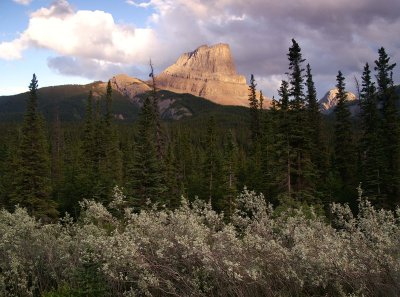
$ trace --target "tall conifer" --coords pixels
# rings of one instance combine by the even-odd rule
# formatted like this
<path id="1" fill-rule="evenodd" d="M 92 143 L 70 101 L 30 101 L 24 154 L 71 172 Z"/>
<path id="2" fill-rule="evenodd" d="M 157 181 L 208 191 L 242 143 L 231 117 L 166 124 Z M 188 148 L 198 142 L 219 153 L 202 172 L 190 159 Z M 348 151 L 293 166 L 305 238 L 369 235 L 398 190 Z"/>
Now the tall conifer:
<path id="1" fill-rule="evenodd" d="M 394 89 L 393 78 L 393 70 L 396 65 L 395 63 L 391 64 L 390 62 L 390 58 L 383 47 L 381 47 L 378 52 L 379 56 L 375 63 L 375 67 L 378 90 L 378 98 L 383 110 L 383 125 L 384 147 L 384 154 L 386 158 L 385 166 L 386 170 L 384 174 L 384 181 L 388 198 L 387 205 L 393 206 L 400 204 L 400 122 L 396 104 L 397 96 Z"/>
<path id="2" fill-rule="evenodd" d="M 338 92 L 336 96 L 337 100 L 337 104 L 334 111 L 335 115 L 335 164 L 342 182 L 343 194 L 349 195 L 357 186 L 357 182 L 355 179 L 355 151 L 353 142 L 352 131 L 351 114 L 346 103 L 347 103 L 347 93 L 345 90 L 345 79 L 341 71 L 339 71 L 337 77 L 337 86 Z"/>
<path id="3" fill-rule="evenodd" d="M 362 81 L 360 93 L 361 116 L 363 133 L 361 140 L 362 181 L 363 189 L 368 197 L 372 200 L 382 199 L 384 194 L 383 188 L 384 164 L 382 141 L 381 136 L 382 128 L 381 119 L 379 115 L 377 98 L 376 97 L 376 89 L 374 84 L 372 81 L 371 73 L 368 62 L 365 64 L 362 76 Z"/>
<path id="4" fill-rule="evenodd" d="M 37 217 L 46 218 L 53 218 L 57 216 L 56 204 L 51 198 L 51 169 L 49 152 L 49 148 L 45 134 L 43 119 L 39 116 L 37 97 L 38 81 L 34 73 L 32 80 L 29 86 L 29 97 L 25 116 L 21 131 L 21 138 L 18 151 L 16 172 L 15 179 L 13 184 L 14 190 L 11 196 L 11 201 L 14 205 L 18 204 L 27 208 L 29 213 Z"/>

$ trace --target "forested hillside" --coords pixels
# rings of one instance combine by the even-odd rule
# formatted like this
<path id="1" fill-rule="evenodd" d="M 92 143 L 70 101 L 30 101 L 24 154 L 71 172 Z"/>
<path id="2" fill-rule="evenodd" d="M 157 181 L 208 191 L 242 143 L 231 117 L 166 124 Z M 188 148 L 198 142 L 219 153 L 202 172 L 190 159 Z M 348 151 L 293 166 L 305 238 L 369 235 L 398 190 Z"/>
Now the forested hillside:
<path id="1" fill-rule="evenodd" d="M 310 65 L 303 58 L 299 45 L 294 40 L 289 52 L 288 81 L 282 81 L 278 98 L 274 99 L 272 109 L 261 109 L 263 98 L 258 98 L 256 80 L 252 77 L 249 89 L 249 108 L 223 106 L 189 95 L 181 95 L 155 90 L 143 96 L 142 108 L 135 122 L 118 122 L 115 116 L 122 95 L 113 93 L 110 84 L 102 97 L 94 98 L 89 84 L 84 110 L 66 108 L 67 103 L 73 105 L 82 100 L 71 100 L 73 96 L 81 94 L 83 86 L 65 87 L 67 100 L 50 97 L 55 88 L 46 88 L 38 92 L 36 78 L 32 80 L 29 92 L 8 101 L 7 111 L 25 106 L 27 110 L 22 124 L 15 122 L 1 124 L 1 156 L 0 189 L 1 205 L 10 209 L 17 203 L 28 208 L 39 216 L 68 212 L 76 215 L 78 202 L 84 198 L 107 202 L 115 185 L 122 187 L 132 205 L 143 207 L 146 199 L 173 207 L 178 206 L 182 195 L 192 199 L 196 196 L 204 200 L 209 200 L 217 211 L 227 211 L 234 206 L 234 197 L 245 186 L 263 194 L 275 205 L 283 208 L 314 205 L 322 214 L 331 201 L 348 202 L 354 207 L 357 186 L 361 184 L 367 196 L 379 207 L 392 208 L 399 203 L 400 178 L 399 165 L 399 122 L 396 108 L 397 96 L 391 74 L 394 65 L 382 47 L 372 69 L 366 64 L 360 86 L 360 116 L 351 117 L 346 102 L 345 78 L 340 71 L 337 77 L 338 101 L 333 118 L 325 118 L 320 113 Z M 177 121 L 163 122 L 158 109 L 159 101 L 169 96 L 181 96 L 175 103 L 189 111 L 192 115 Z M 34 194 L 20 190 L 30 180 L 40 176 L 34 184 L 41 196 L 51 202 L 48 210 Z M 72 115 L 64 117 L 65 113 L 78 114 L 82 121 L 68 122 Z M 46 108 L 46 122 L 40 112 L 46 104 L 54 110 L 51 114 Z M 131 104 L 133 114 L 139 112 L 139 106 Z"/>

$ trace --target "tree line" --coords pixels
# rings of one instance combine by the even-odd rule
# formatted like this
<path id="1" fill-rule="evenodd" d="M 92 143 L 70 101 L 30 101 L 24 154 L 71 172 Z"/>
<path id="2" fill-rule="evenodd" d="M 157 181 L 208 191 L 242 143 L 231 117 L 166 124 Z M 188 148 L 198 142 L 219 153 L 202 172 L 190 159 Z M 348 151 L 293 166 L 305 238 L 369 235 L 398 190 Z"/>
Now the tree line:
<path id="1" fill-rule="evenodd" d="M 311 66 L 305 63 L 299 44 L 294 39 L 287 55 L 289 63 L 287 80 L 283 80 L 269 110 L 263 108 L 264 100 L 262 92 L 258 92 L 254 75 L 250 77 L 248 121 L 238 125 L 223 125 L 220 118 L 210 116 L 206 125 L 198 125 L 189 120 L 167 123 L 161 121 L 158 107 L 159 97 L 152 69 L 152 88 L 143 101 L 139 118 L 133 125 L 115 124 L 112 112 L 112 89 L 109 81 L 104 99 L 94 98 L 92 91 L 88 94 L 85 119 L 83 123 L 69 124 L 61 123 L 56 112 L 53 123 L 45 123 L 38 110 L 38 81 L 34 74 L 31 82 L 26 114 L 21 125 L 6 124 L 1 127 L 3 139 L 0 149 L 0 206 L 11 209 L 17 204 L 26 208 L 35 217 L 52 219 L 67 211 L 77 218 L 79 214 L 79 202 L 84 198 L 93 199 L 104 204 L 110 203 L 114 187 L 122 187 L 130 206 L 138 210 L 148 207 L 149 202 L 172 208 L 179 207 L 182 195 L 191 199 L 198 197 L 210 203 L 215 210 L 225 213 L 227 218 L 231 215 L 238 192 L 245 186 L 263 194 L 280 209 L 291 207 L 312 207 L 323 213 L 331 202 L 347 202 L 354 207 L 357 203 L 357 188 L 359 184 L 368 198 L 379 207 L 394 208 L 400 202 L 400 140 L 399 115 L 396 107 L 397 97 L 392 74 L 394 66 L 384 48 L 379 49 L 378 58 L 374 63 L 375 81 L 368 62 L 364 68 L 358 92 L 361 114 L 355 117 L 351 115 L 347 101 L 345 77 L 340 70 L 336 76 L 337 100 L 333 119 L 320 114 Z"/>

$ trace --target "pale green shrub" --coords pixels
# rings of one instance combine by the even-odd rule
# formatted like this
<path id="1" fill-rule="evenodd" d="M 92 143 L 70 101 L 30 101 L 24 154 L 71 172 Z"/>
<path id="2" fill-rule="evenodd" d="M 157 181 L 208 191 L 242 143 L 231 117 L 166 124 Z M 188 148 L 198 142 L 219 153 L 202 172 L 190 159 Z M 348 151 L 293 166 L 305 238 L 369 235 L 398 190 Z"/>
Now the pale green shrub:
<path id="1" fill-rule="evenodd" d="M 40 296 L 46 292 L 45 296 L 291 296 L 400 296 L 400 211 L 377 210 L 366 200 L 360 199 L 359 214 L 354 216 L 347 205 L 332 204 L 333 221 L 331 225 L 308 209 L 306 214 L 299 210 L 291 210 L 275 215 L 273 207 L 260 195 L 246 190 L 237 198 L 237 208 L 227 224 L 223 216 L 212 210 L 210 205 L 201 201 L 190 203 L 183 198 L 181 207 L 173 211 L 155 207 L 137 212 L 124 206 L 124 198 L 121 191 L 115 188 L 115 200 L 107 207 L 93 201 L 82 201 L 80 218 L 76 223 L 67 217 L 55 224 L 43 224 L 30 217 L 25 210 L 17 207 L 15 212 L 11 213 L 4 210 L 0 212 L 0 296 Z"/>

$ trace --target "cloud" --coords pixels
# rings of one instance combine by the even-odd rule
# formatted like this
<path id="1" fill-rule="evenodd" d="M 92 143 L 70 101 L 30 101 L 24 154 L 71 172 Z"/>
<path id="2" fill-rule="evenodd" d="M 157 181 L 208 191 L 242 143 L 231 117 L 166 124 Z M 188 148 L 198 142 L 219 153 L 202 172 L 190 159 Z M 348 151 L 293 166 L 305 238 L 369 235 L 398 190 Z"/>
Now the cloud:
<path id="1" fill-rule="evenodd" d="M 375 1 L 371 0 L 327 0 L 323 1 L 303 0 L 253 0 L 249 1 L 237 0 L 222 0 L 218 1 L 206 0 L 153 0 L 149 1 L 135 1 L 135 5 L 153 8 L 156 12 L 152 17 L 154 29 L 166 50 L 163 56 L 172 62 L 181 52 L 194 49 L 201 44 L 212 44 L 220 42 L 230 43 L 239 72 L 249 77 L 252 72 L 269 96 L 276 95 L 276 79 L 287 71 L 288 64 L 286 54 L 293 38 L 297 40 L 302 48 L 303 57 L 311 64 L 319 93 L 324 93 L 327 86 L 333 87 L 338 69 L 342 70 L 348 77 L 348 86 L 352 88 L 353 74 L 360 73 L 365 62 L 372 64 L 377 57 L 377 49 L 381 46 L 385 47 L 395 61 L 400 58 L 400 45 L 398 41 L 398 33 L 400 29 L 400 1 L 392 0 Z M 395 75 L 400 73 L 398 69 Z"/>
<path id="2" fill-rule="evenodd" d="M 115 21 L 112 15 L 104 11 L 74 10 L 66 0 L 59 0 L 49 7 L 39 9 L 31 14 L 28 27 L 18 38 L 9 42 L 0 43 L 0 59 L 17 59 L 22 57 L 24 50 L 30 47 L 50 49 L 55 52 L 57 58 L 49 58 L 48 63 L 50 68 L 62 74 L 79 75 L 90 78 L 99 78 L 115 71 L 123 71 L 133 75 L 138 75 L 140 67 L 145 67 L 151 57 L 158 71 L 171 64 L 184 52 L 193 50 L 202 44 L 229 43 L 239 72 L 249 77 L 251 73 L 255 75 L 258 85 L 263 88 L 266 96 L 276 95 L 276 90 L 280 80 L 288 68 L 287 54 L 292 38 L 296 38 L 302 49 L 303 56 L 311 65 L 318 92 L 321 97 L 326 89 L 334 86 L 338 69 L 342 70 L 347 77 L 347 86 L 351 89 L 354 74 L 360 74 L 364 63 L 368 62 L 372 65 L 377 56 L 377 49 L 383 45 L 396 63 L 400 57 L 400 44 L 397 39 L 400 28 L 400 0 L 352 0 L 326 0 L 322 1 L 306 0 L 252 0 L 248 1 L 240 0 L 126 0 L 127 9 L 142 9 L 151 15 L 148 20 L 148 27 L 136 27 L 119 24 Z M 396 67 L 395 78 L 399 77 L 400 67 Z"/>
<path id="3" fill-rule="evenodd" d="M 7 59 L 18 59 L 22 57 L 24 50 L 30 47 L 50 49 L 59 55 L 64 57 L 74 57 L 75 64 L 79 62 L 83 63 L 86 58 L 89 65 L 96 66 L 89 61 L 100 61 L 97 65 L 124 63 L 128 64 L 141 63 L 147 63 L 151 55 L 151 49 L 155 47 L 156 40 L 152 29 L 144 28 L 134 28 L 133 26 L 117 24 L 111 14 L 98 10 L 94 11 L 82 10 L 74 11 L 66 0 L 58 0 L 48 8 L 41 8 L 31 14 L 28 27 L 18 38 L 10 42 L 0 43 L 0 58 Z"/>
<path id="4" fill-rule="evenodd" d="M 73 76 L 81 76 L 95 80 L 102 80 L 110 78 L 115 75 L 121 73 L 134 73 L 137 75 L 143 75 L 144 73 L 138 68 L 134 66 L 127 64 L 120 63 L 116 63 L 100 60 L 83 58 L 79 58 L 67 56 L 60 56 L 58 57 L 54 57 L 48 58 L 47 64 L 49 68 L 60 74 L 68 75 Z"/>
<path id="5" fill-rule="evenodd" d="M 13 0 L 14 2 L 22 5 L 28 5 L 33 1 L 31 0 Z"/>

